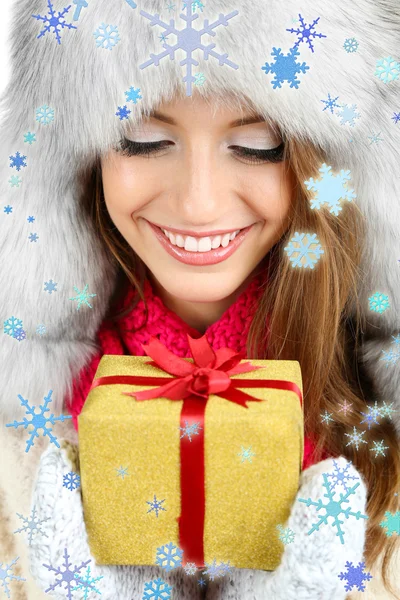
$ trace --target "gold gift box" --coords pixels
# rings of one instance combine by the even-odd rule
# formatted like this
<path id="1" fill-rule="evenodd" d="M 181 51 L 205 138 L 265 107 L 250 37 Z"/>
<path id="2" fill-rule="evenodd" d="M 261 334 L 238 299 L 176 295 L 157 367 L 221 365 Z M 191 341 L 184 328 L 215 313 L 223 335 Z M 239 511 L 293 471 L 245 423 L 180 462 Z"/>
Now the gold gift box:
<path id="1" fill-rule="evenodd" d="M 139 401 L 122 393 L 153 389 L 157 386 L 109 384 L 92 388 L 78 418 L 80 469 L 85 524 L 91 552 L 98 565 L 156 565 L 157 548 L 170 542 L 179 548 L 180 484 L 180 414 L 183 402 L 162 398 Z M 206 503 L 203 542 L 205 564 L 225 562 L 236 568 L 274 570 L 280 563 L 284 547 L 279 538 L 278 524 L 285 525 L 298 489 L 303 453 L 303 410 L 296 392 L 261 387 L 241 390 L 263 402 L 248 401 L 246 408 L 212 394 L 206 403 L 204 426 L 205 496 Z M 169 374 L 147 364 L 151 359 L 147 356 L 103 355 L 94 378 L 116 375 L 131 375 L 166 378 L 166 383 L 172 380 Z M 250 360 L 251 364 L 262 369 L 235 375 L 231 379 L 273 379 L 294 382 L 302 390 L 301 370 L 298 361 Z M 150 510 L 155 496 L 165 510 Z M 248 459 L 243 451 L 249 451 Z"/>

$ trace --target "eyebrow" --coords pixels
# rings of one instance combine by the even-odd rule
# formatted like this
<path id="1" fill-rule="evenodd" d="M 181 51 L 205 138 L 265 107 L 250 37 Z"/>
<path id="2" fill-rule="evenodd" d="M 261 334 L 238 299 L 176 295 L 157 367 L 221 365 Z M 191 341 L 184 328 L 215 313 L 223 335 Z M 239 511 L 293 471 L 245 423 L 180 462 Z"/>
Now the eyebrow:
<path id="1" fill-rule="evenodd" d="M 256 115 L 258 116 L 251 116 L 244 118 L 240 118 L 233 121 L 228 125 L 231 128 L 257 123 L 264 122 L 266 121 L 263 117 Z M 153 111 L 149 113 L 149 118 L 154 118 L 161 121 L 171 125 L 177 126 L 178 124 L 173 118 L 166 115 L 157 111 Z"/>

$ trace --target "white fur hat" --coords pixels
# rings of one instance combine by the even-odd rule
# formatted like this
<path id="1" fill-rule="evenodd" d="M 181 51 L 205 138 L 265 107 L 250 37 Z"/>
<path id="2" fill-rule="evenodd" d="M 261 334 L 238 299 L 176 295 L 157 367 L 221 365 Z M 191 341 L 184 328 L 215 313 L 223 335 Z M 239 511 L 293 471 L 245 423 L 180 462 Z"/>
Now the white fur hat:
<path id="1" fill-rule="evenodd" d="M 104 315 L 115 284 L 116 273 L 80 208 L 77 170 L 121 139 L 129 118 L 131 122 L 177 93 L 217 93 L 248 97 L 259 112 L 277 123 L 286 135 L 307 139 L 323 148 L 334 171 L 350 169 L 356 200 L 368 221 L 368 241 L 361 266 L 365 275 L 359 295 L 369 322 L 362 354 L 380 398 L 400 409 L 400 347 L 392 339 L 400 330 L 400 216 L 399 188 L 400 110 L 400 8 L 397 0 L 302 0 L 211 0 L 174 4 L 161 0 L 73 0 L 68 9 L 62 0 L 19 0 L 14 2 L 11 39 L 11 78 L 0 104 L 4 115 L 0 130 L 1 259 L 0 280 L 0 319 L 5 326 L 0 345 L 0 410 L 3 423 L 23 415 L 18 394 L 38 406 L 52 388 L 51 412 L 59 414 L 70 382 L 95 351 L 95 335 Z M 388 296 L 391 307 L 380 313 L 370 310 L 369 297 L 378 292 Z M 96 293 L 91 308 L 69 301 L 88 284 L 88 293 Z M 386 362 L 382 350 L 393 354 L 393 365 Z M 44 336 L 36 331 L 41 323 L 47 328 Z"/>

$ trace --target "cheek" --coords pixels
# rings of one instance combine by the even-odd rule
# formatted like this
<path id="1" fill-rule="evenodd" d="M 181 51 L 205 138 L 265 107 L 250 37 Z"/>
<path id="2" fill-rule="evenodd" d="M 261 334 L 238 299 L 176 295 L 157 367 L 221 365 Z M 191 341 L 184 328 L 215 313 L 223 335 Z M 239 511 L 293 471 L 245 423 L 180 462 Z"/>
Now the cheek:
<path id="1" fill-rule="evenodd" d="M 288 173 L 284 163 L 271 166 L 265 182 L 258 187 L 259 211 L 268 221 L 277 223 L 279 226 L 288 219 L 292 202 L 293 194 L 293 179 L 290 173 Z"/>

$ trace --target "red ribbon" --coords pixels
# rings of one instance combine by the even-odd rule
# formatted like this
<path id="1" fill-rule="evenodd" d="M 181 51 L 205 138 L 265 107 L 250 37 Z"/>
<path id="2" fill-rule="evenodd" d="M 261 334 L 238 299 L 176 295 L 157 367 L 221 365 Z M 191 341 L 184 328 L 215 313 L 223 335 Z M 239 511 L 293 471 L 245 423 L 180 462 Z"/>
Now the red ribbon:
<path id="1" fill-rule="evenodd" d="M 259 402 L 263 400 L 251 396 L 237 388 L 270 388 L 296 392 L 302 404 L 302 392 L 294 382 L 279 380 L 258 380 L 248 379 L 232 380 L 230 376 L 264 368 L 260 366 L 254 366 L 249 362 L 242 362 L 243 356 L 228 348 L 213 350 L 205 335 L 198 339 L 194 339 L 187 335 L 194 363 L 188 362 L 172 353 L 156 337 L 151 337 L 148 345 L 142 344 L 144 351 L 154 360 L 147 363 L 175 376 L 171 381 L 154 389 L 138 392 L 121 392 L 139 401 L 161 398 L 183 401 L 180 417 L 181 428 L 196 422 L 200 431 L 190 439 L 185 436 L 180 438 L 181 482 L 181 515 L 177 518 L 179 525 L 179 543 L 184 555 L 183 565 L 189 562 L 194 562 L 198 568 L 204 567 L 204 549 L 203 544 L 205 509 L 204 418 L 207 401 L 210 394 L 215 394 L 246 408 L 249 400 Z M 105 376 L 94 380 L 89 391 L 101 385 L 119 384 L 142 385 L 156 385 L 170 378 L 124 375 Z"/>

